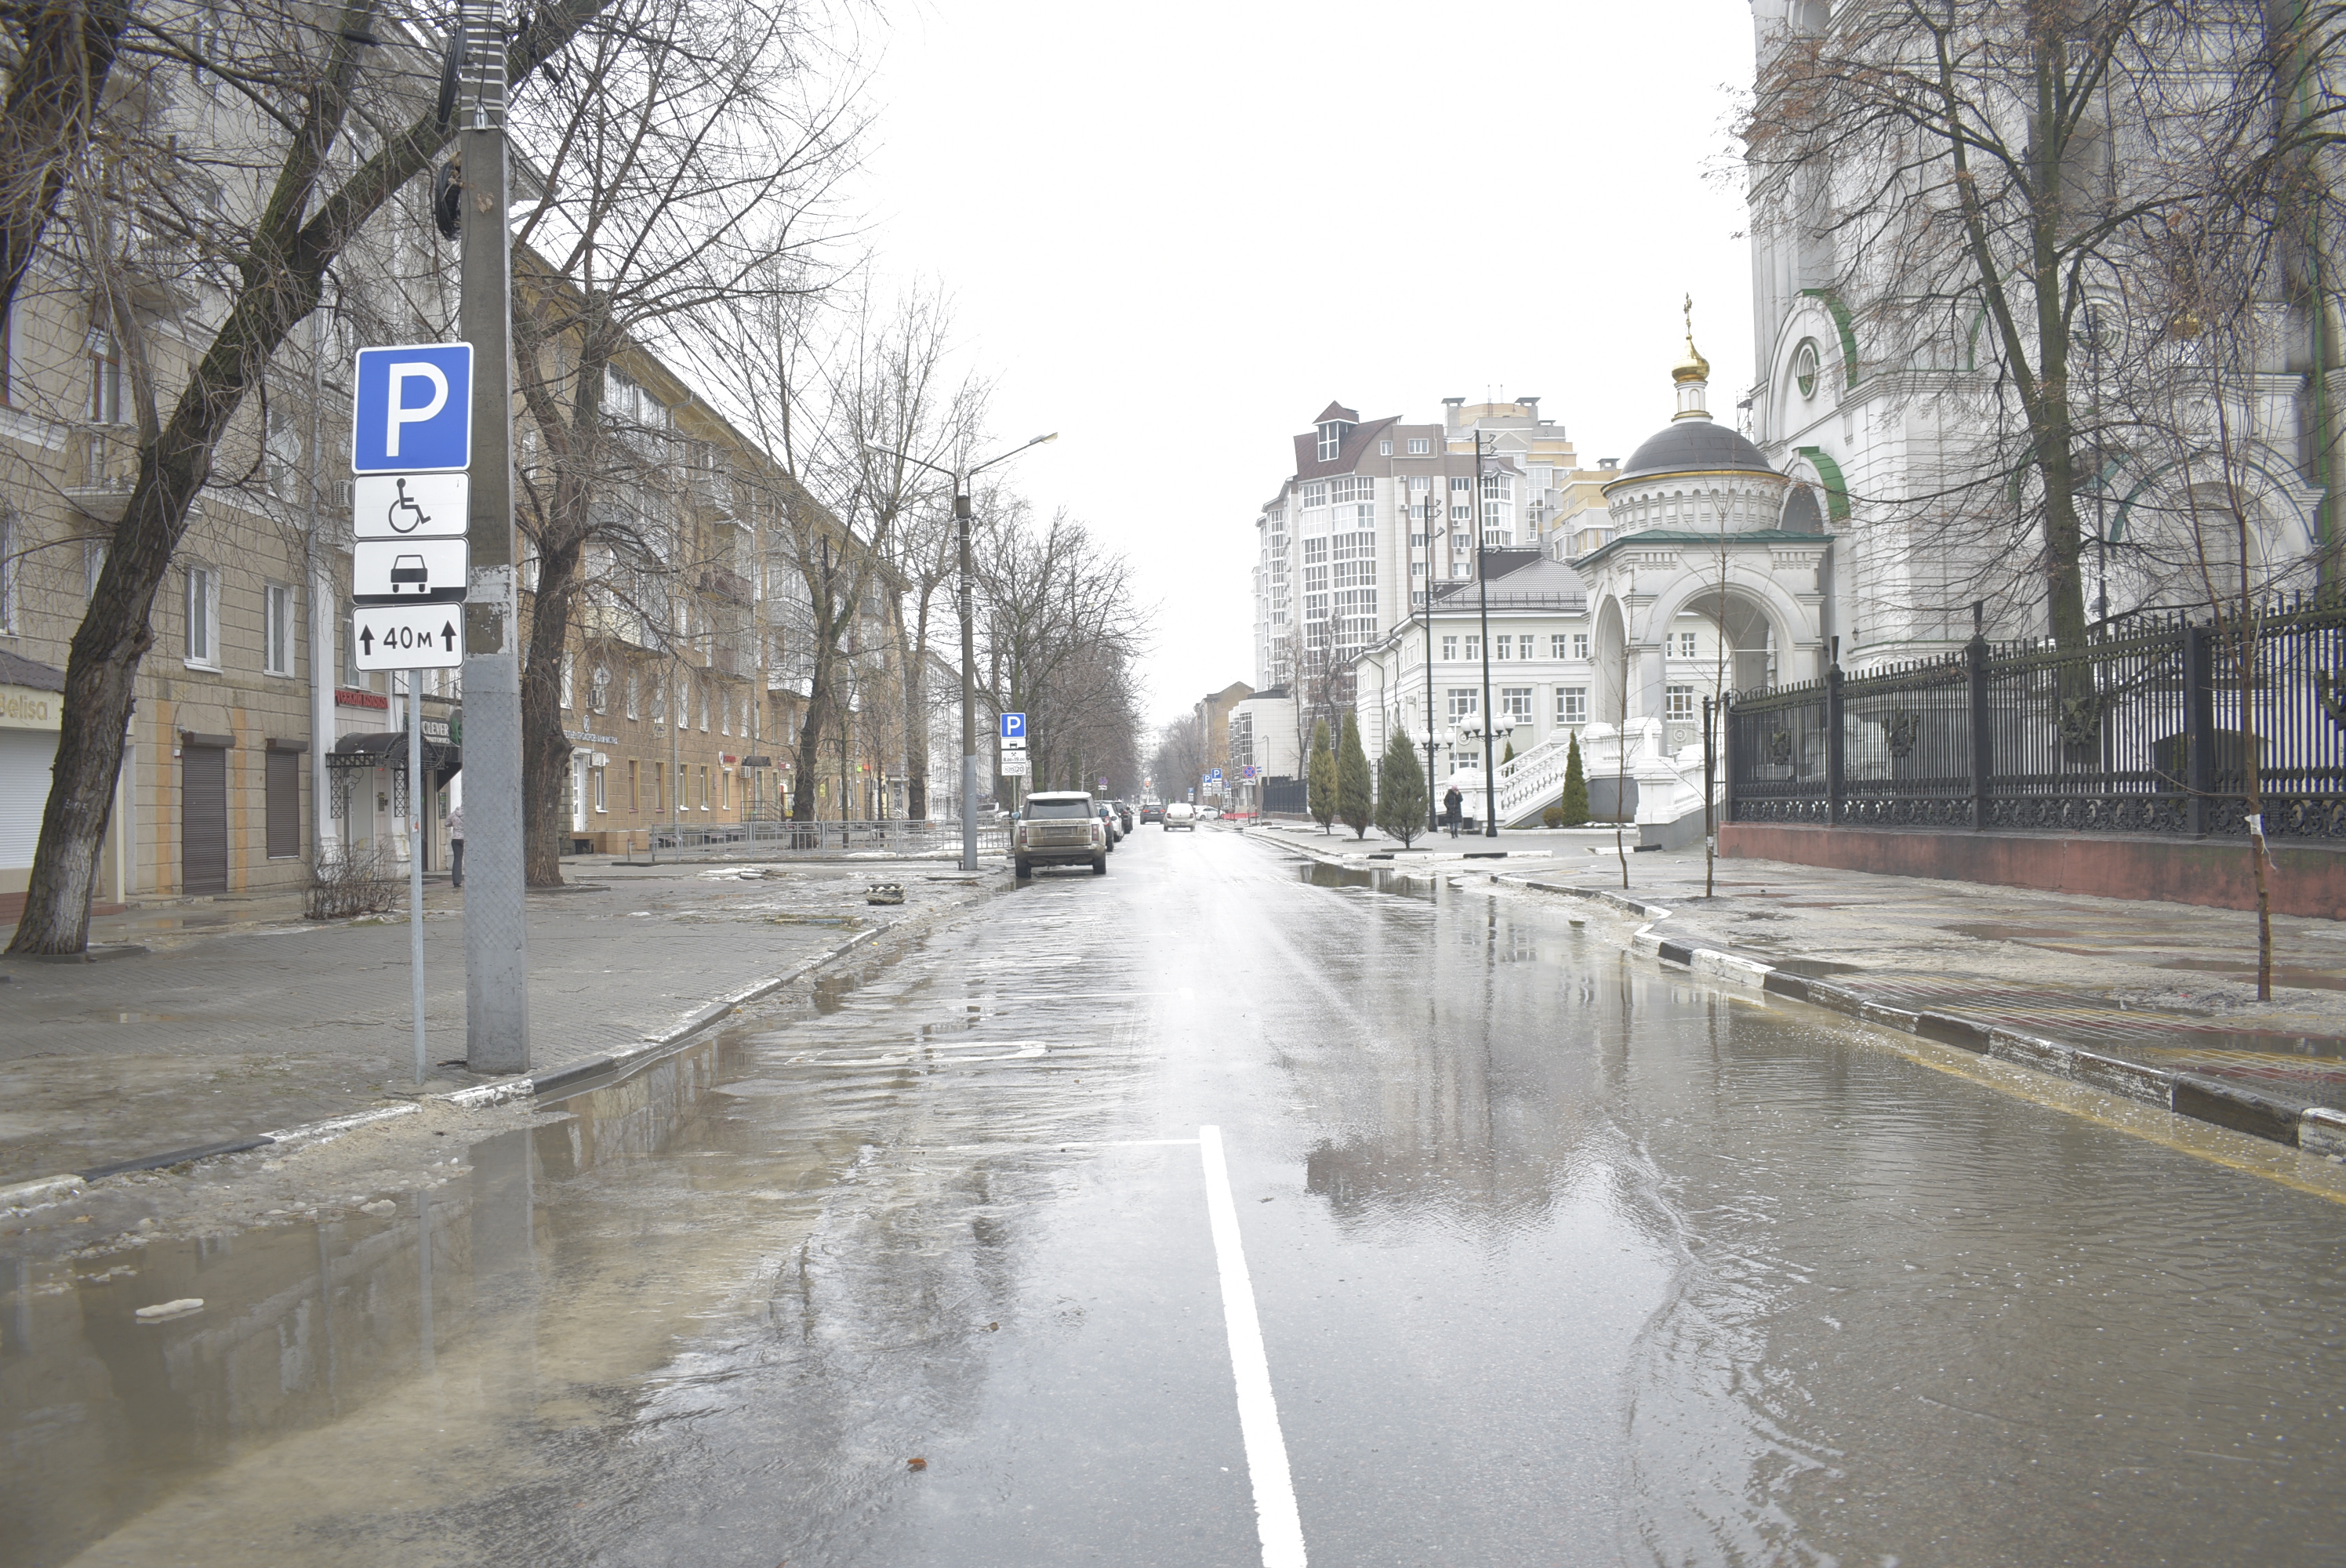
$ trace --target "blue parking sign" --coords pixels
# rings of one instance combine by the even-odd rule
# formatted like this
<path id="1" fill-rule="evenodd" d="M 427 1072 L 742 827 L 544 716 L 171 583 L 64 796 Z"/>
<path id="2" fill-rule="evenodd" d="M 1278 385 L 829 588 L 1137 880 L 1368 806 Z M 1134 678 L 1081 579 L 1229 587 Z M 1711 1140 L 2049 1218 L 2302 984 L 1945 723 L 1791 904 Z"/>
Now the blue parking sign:
<path id="1" fill-rule="evenodd" d="M 1005 712 L 1000 715 L 1000 737 L 1004 739 L 1024 739 L 1026 734 L 1026 715 L 1022 712 Z"/>
<path id="2" fill-rule="evenodd" d="M 470 467 L 472 344 L 458 342 L 363 348 L 358 351 L 353 395 L 352 471 L 356 473 L 410 473 L 464 470 Z"/>

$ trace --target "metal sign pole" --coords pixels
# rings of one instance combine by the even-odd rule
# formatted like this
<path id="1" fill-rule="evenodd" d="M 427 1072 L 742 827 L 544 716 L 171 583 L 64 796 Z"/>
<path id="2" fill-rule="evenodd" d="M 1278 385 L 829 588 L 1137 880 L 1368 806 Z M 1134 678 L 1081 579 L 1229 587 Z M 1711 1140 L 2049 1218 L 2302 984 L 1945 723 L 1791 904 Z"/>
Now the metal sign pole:
<path id="1" fill-rule="evenodd" d="M 468 1066 L 477 1073 L 519 1073 L 530 1067 L 516 577 L 512 505 L 509 232 L 505 0 L 464 0 L 460 14 L 464 40 L 457 103 L 463 212 L 460 316 L 464 337 L 474 345 L 468 587 L 464 619 L 467 836 L 474 864 L 465 911 Z"/>
<path id="2" fill-rule="evenodd" d="M 420 1086 L 426 1081 L 428 1065 L 423 957 L 423 805 L 420 697 L 422 670 L 411 668 L 407 674 L 408 806 L 408 841 L 410 910 L 411 998 L 413 1042 L 413 1082 Z"/>

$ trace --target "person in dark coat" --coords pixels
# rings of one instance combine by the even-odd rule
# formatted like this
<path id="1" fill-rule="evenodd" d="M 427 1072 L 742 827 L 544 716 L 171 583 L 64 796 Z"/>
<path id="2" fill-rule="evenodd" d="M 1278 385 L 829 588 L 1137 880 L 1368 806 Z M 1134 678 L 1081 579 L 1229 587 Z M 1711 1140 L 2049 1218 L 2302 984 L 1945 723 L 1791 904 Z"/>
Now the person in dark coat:
<path id="1" fill-rule="evenodd" d="M 1454 783 L 1447 789 L 1443 800 L 1443 811 L 1444 820 L 1454 839 L 1458 836 L 1463 813 L 1463 794 Z"/>

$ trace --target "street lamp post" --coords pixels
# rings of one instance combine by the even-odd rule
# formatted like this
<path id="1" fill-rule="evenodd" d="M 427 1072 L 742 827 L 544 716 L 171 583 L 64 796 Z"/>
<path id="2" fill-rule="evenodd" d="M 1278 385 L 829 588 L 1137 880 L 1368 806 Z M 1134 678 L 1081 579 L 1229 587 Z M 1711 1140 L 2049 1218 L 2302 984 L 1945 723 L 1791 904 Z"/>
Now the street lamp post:
<path id="1" fill-rule="evenodd" d="M 1484 831 L 1488 838 L 1498 837 L 1495 804 L 1495 767 L 1491 740 L 1494 715 L 1491 711 L 1490 644 L 1487 586 L 1487 530 L 1483 518 L 1483 483 L 1486 433 L 1477 429 L 1475 435 L 1475 462 L 1470 520 L 1476 532 L 1476 572 L 1480 613 L 1480 647 L 1482 669 L 1482 718 L 1486 806 Z"/>
<path id="2" fill-rule="evenodd" d="M 971 534 L 972 510 L 968 484 L 975 475 L 1034 446 L 1056 440 L 1056 432 L 1041 435 L 971 468 L 959 471 L 886 448 L 873 446 L 871 450 L 947 476 L 954 486 L 954 512 L 956 524 L 959 583 L 958 599 L 962 687 L 961 708 L 963 751 L 961 772 L 961 809 L 963 831 L 962 871 L 974 872 L 977 869 L 975 692 L 974 685 L 974 573 Z"/>

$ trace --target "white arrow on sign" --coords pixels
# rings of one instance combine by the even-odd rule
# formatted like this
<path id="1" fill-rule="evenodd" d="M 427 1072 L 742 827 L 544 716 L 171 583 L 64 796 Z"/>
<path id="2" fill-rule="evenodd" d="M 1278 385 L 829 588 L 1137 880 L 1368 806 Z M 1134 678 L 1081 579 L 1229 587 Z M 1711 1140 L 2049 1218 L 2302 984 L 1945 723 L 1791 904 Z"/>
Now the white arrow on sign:
<path id="1" fill-rule="evenodd" d="M 352 631 L 357 667 L 362 670 L 462 667 L 462 607 L 454 605 L 407 605 L 359 607 L 352 616 Z"/>
<path id="2" fill-rule="evenodd" d="M 421 538 L 403 540 L 356 540 L 352 549 L 352 600 L 355 605 L 461 604 L 466 594 L 468 546 L 464 538 Z"/>
<path id="3" fill-rule="evenodd" d="M 463 473 L 360 476 L 353 481 L 352 520 L 354 538 L 464 537 L 467 531 L 470 476 Z"/>

